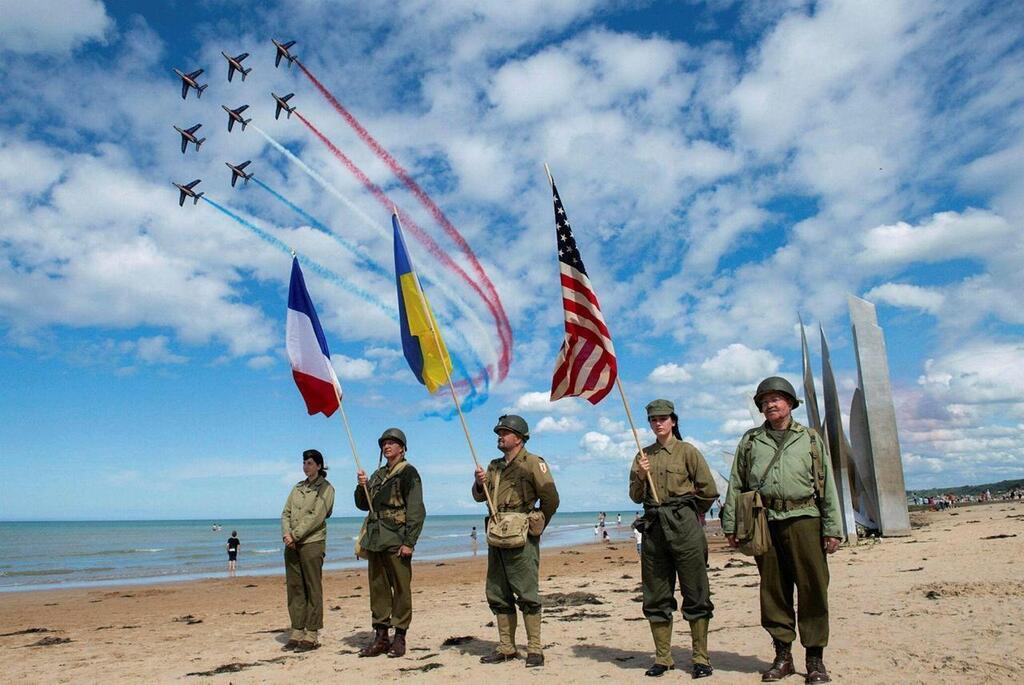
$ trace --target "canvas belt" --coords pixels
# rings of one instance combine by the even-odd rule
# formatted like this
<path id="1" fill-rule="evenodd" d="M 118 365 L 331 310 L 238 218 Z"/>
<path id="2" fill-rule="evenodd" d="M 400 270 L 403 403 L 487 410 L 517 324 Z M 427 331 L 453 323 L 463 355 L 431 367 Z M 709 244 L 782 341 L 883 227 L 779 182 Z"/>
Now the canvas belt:
<path id="1" fill-rule="evenodd" d="M 789 500 L 778 498 L 770 498 L 766 499 L 766 507 L 777 512 L 784 513 L 795 510 L 808 507 L 814 505 L 815 499 L 812 495 L 803 499 Z"/>

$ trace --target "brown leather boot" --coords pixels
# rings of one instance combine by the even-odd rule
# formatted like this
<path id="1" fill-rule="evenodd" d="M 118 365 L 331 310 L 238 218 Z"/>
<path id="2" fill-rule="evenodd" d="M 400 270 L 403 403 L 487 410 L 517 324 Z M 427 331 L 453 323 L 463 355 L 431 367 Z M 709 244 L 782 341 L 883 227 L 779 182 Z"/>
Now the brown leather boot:
<path id="1" fill-rule="evenodd" d="M 775 657 L 771 667 L 762 674 L 762 682 L 775 682 L 795 673 L 795 667 L 792 656 L 791 644 L 773 640 L 773 644 L 775 648 Z"/>
<path id="2" fill-rule="evenodd" d="M 826 683 L 832 681 L 828 674 L 822 658 L 819 656 L 808 656 L 805 663 L 807 675 L 805 677 L 805 683 Z"/>
<path id="3" fill-rule="evenodd" d="M 374 641 L 359 651 L 359 657 L 375 657 L 385 653 L 390 649 L 391 645 L 388 636 L 388 627 L 375 627 L 375 636 Z"/>
<path id="4" fill-rule="evenodd" d="M 391 658 L 395 658 L 404 656 L 406 652 L 406 631 L 401 629 L 396 628 L 394 638 L 392 639 L 390 648 L 387 653 L 387 656 Z"/>

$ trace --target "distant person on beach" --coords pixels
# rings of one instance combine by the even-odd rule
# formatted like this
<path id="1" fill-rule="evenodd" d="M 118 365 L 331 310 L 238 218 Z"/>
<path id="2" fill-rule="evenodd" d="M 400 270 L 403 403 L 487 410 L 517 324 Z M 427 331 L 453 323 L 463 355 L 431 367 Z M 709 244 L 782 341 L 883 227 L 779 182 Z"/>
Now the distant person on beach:
<path id="1" fill-rule="evenodd" d="M 385 653 L 394 659 L 406 654 L 406 635 L 412 619 L 411 560 L 425 521 L 426 511 L 424 506 L 421 480 L 417 470 L 406 458 L 407 440 L 403 431 L 397 428 L 387 428 L 378 439 L 381 458 L 387 461 L 368 478 L 362 469 L 357 472 L 358 483 L 354 493 L 355 504 L 358 509 L 370 512 L 365 521 L 365 533 L 360 541 L 363 555 L 367 558 L 372 628 L 375 632 L 373 640 L 359 651 L 359 657 L 375 657 Z M 388 634 L 393 627 L 394 637 Z"/>
<path id="2" fill-rule="evenodd" d="M 525 446 L 530 436 L 527 422 L 518 415 L 502 415 L 493 429 L 497 437 L 497 446 L 504 456 L 492 460 L 485 471 L 478 467 L 475 472 L 472 496 L 476 502 L 486 502 L 488 491 L 497 513 L 528 514 L 529 530 L 523 546 L 499 548 L 489 543 L 486 587 L 486 597 L 498 628 L 499 642 L 494 652 L 480 658 L 481 663 L 495 664 L 518 658 L 518 651 L 515 642 L 517 620 L 516 605 L 521 609 L 527 636 L 527 650 L 526 667 L 539 667 L 544 665 L 541 635 L 541 603 L 539 588 L 540 535 L 556 513 L 559 503 L 559 497 L 551 471 L 543 458 L 528 451 Z"/>
<path id="3" fill-rule="evenodd" d="M 236 571 L 237 565 L 237 555 L 240 545 L 240 541 L 237 535 L 237 531 L 232 531 L 231 536 L 227 541 L 228 565 L 229 572 L 233 572 Z"/>
<path id="4" fill-rule="evenodd" d="M 793 419 L 792 412 L 800 403 L 791 384 L 782 377 L 768 377 L 757 386 L 753 400 L 766 419 L 763 424 L 746 432 L 737 446 L 722 516 L 722 528 L 731 547 L 736 548 L 740 543 L 736 536 L 737 499 L 740 492 L 758 491 L 765 503 L 772 546 L 767 552 L 755 558 L 760 576 L 761 624 L 772 637 L 775 657 L 771 667 L 761 675 L 764 682 L 775 682 L 796 672 L 792 655 L 792 644 L 799 628 L 799 636 L 806 653 L 806 683 L 830 682 L 822 657 L 829 638 L 828 588 L 829 574 L 826 555 L 835 552 L 841 542 L 842 532 L 839 505 L 830 465 L 821 437 L 812 429 L 802 426 Z M 794 588 L 797 593 L 797 604 L 794 608 Z"/>
<path id="5" fill-rule="evenodd" d="M 633 534 L 635 539 L 636 547 L 638 558 L 641 557 L 642 541 L 643 534 L 642 533 L 640 527 L 633 527 Z"/>
<path id="6" fill-rule="evenodd" d="M 621 514 L 617 514 L 616 517 L 616 524 L 617 526 L 621 526 L 622 522 Z"/>
<path id="7" fill-rule="evenodd" d="M 609 533 L 607 529 L 602 529 L 602 541 L 606 543 L 610 542 L 610 537 Z"/>
<path id="8" fill-rule="evenodd" d="M 476 526 L 473 526 L 470 535 L 471 540 L 476 541 L 477 541 L 478 537 L 477 529 Z"/>
<path id="9" fill-rule="evenodd" d="M 714 610 L 704 558 L 708 544 L 698 518 L 718 496 L 713 476 L 702 454 L 692 445 L 682 440 L 673 402 L 658 398 L 647 405 L 647 417 L 657 440 L 635 456 L 629 478 L 629 495 L 634 502 L 643 504 L 646 512 L 642 527 L 641 567 L 644 616 L 648 619 L 655 647 L 655 663 L 645 672 L 646 676 L 659 677 L 675 666 L 671 652 L 673 615 L 678 605 L 674 595 L 677 577 L 680 583 L 683 599 L 682 613 L 690 627 L 692 654 L 691 676 L 695 679 L 713 675 L 708 649 L 709 623 Z"/>
<path id="10" fill-rule="evenodd" d="M 318 632 L 323 626 L 322 568 L 326 549 L 326 520 L 332 514 L 335 495 L 334 487 L 326 480 L 327 468 L 321 453 L 313 448 L 303 451 L 303 471 L 306 477 L 294 486 L 286 502 L 281 517 L 282 539 L 285 545 L 284 554 L 288 608 L 291 624 L 290 637 L 283 650 L 303 652 L 319 648 Z"/>

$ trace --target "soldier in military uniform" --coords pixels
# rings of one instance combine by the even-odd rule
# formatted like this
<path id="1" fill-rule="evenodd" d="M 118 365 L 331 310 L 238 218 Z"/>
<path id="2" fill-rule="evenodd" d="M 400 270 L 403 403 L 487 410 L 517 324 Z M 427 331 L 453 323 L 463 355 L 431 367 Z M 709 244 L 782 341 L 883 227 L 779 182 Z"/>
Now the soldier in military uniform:
<path id="1" fill-rule="evenodd" d="M 799 626 L 799 635 L 806 652 L 806 683 L 830 682 L 822 657 L 829 635 L 827 588 L 830 578 L 825 554 L 836 552 L 842 537 L 838 499 L 829 462 L 821 438 L 815 431 L 796 422 L 790 413 L 800 404 L 792 385 L 782 377 L 769 377 L 760 383 L 754 395 L 755 403 L 766 418 L 764 424 L 748 431 L 739 442 L 733 464 L 728 492 L 722 514 L 722 528 L 730 544 L 736 548 L 736 514 L 738 493 L 758 489 L 766 505 L 772 548 L 763 555 L 755 557 L 760 575 L 761 624 L 773 638 L 775 658 L 771 667 L 761 675 L 764 682 L 775 682 L 795 672 L 791 648 Z M 795 611 L 793 600 L 794 587 L 797 593 L 798 606 Z"/>
<path id="2" fill-rule="evenodd" d="M 643 612 L 649 622 L 656 650 L 655 662 L 646 672 L 647 676 L 658 677 L 674 667 L 671 651 L 673 618 L 677 603 L 674 595 L 677 576 L 680 582 L 683 599 L 682 612 L 690 627 L 692 647 L 691 677 L 700 678 L 712 675 L 707 643 L 709 624 L 713 611 L 706 566 L 707 541 L 699 517 L 707 511 L 718 495 L 713 476 L 702 454 L 692 445 L 682 440 L 673 403 L 660 398 L 648 404 L 646 410 L 656 441 L 635 457 L 630 473 L 629 494 L 633 501 L 644 505 L 645 514 L 640 524 L 643 529 L 641 564 L 643 595 Z M 651 490 L 649 480 L 653 482 L 658 501 Z"/>
<path id="3" fill-rule="evenodd" d="M 363 555 L 367 558 L 372 622 L 375 633 L 374 640 L 360 651 L 360 657 L 374 657 L 386 652 L 389 657 L 402 657 L 406 651 L 406 634 L 412 618 L 411 559 L 425 519 L 421 480 L 417 471 L 406 459 L 407 442 L 404 432 L 397 428 L 387 428 L 379 438 L 378 444 L 386 463 L 375 471 L 369 479 L 361 469 L 357 473 L 358 484 L 354 493 L 355 505 L 360 510 L 369 511 L 371 501 L 373 511 L 366 517 L 364 534 L 360 542 Z M 389 628 L 394 628 L 394 638 L 389 637 Z"/>
<path id="4" fill-rule="evenodd" d="M 319 647 L 318 632 L 323 626 L 322 568 L 326 550 L 326 520 L 332 513 L 335 495 L 334 487 L 325 479 L 327 470 L 322 454 L 314 449 L 303 451 L 303 468 L 306 478 L 294 486 L 283 509 L 281 519 L 282 539 L 285 545 L 284 553 L 288 609 L 291 622 L 290 637 L 283 650 L 308 651 Z"/>
<path id="5" fill-rule="evenodd" d="M 519 657 L 514 638 L 517 625 L 516 604 L 521 609 L 527 635 L 527 667 L 544 666 L 541 638 L 541 604 L 539 594 L 539 537 L 530 534 L 524 547 L 512 549 L 489 547 L 486 595 L 490 608 L 495 615 L 499 636 L 499 643 L 494 653 L 481 657 L 480 662 L 488 664 L 501 663 Z M 483 487 L 485 482 L 498 512 L 531 513 L 539 499 L 539 512 L 543 514 L 545 527 L 550 522 L 559 505 L 559 497 L 551 472 L 544 459 L 528 451 L 524 445 L 529 438 L 528 424 L 521 416 L 502 415 L 493 430 L 498 435 L 497 446 L 504 456 L 490 461 L 486 473 L 481 467 L 476 470 L 472 495 L 477 502 L 487 501 Z"/>

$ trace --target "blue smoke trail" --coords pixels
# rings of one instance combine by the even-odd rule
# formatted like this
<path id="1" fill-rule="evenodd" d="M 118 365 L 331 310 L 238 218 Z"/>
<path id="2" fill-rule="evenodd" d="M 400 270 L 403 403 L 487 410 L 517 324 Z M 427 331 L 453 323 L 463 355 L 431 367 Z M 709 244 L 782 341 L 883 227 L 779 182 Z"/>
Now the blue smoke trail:
<path id="1" fill-rule="evenodd" d="M 297 255 L 299 263 L 325 279 L 343 288 L 368 303 L 378 308 L 392 320 L 398 321 L 398 313 L 396 309 L 382 302 L 376 297 L 354 284 L 346 280 L 314 261 L 302 255 Z M 291 250 L 286 244 L 210 198 L 203 196 L 203 200 L 253 233 L 262 240 L 287 254 L 291 254 Z"/>
<path id="2" fill-rule="evenodd" d="M 311 225 L 329 236 L 354 255 L 363 261 L 371 272 L 389 279 L 393 275 L 357 245 L 340 236 L 305 210 L 263 182 L 254 175 L 251 180 L 302 217 Z"/>
<path id="3" fill-rule="evenodd" d="M 483 369 L 481 374 L 483 387 L 480 391 L 470 380 L 469 384 L 470 391 L 461 401 L 460 405 L 464 413 L 470 413 L 473 409 L 482 405 L 489 399 L 489 375 L 486 369 Z M 445 421 L 450 421 L 458 416 L 458 411 L 453 407 L 449 409 L 427 411 L 422 414 L 420 418 L 439 418 Z M 452 363 L 455 370 L 462 377 L 468 379 L 469 375 L 462 361 L 453 356 Z"/>

